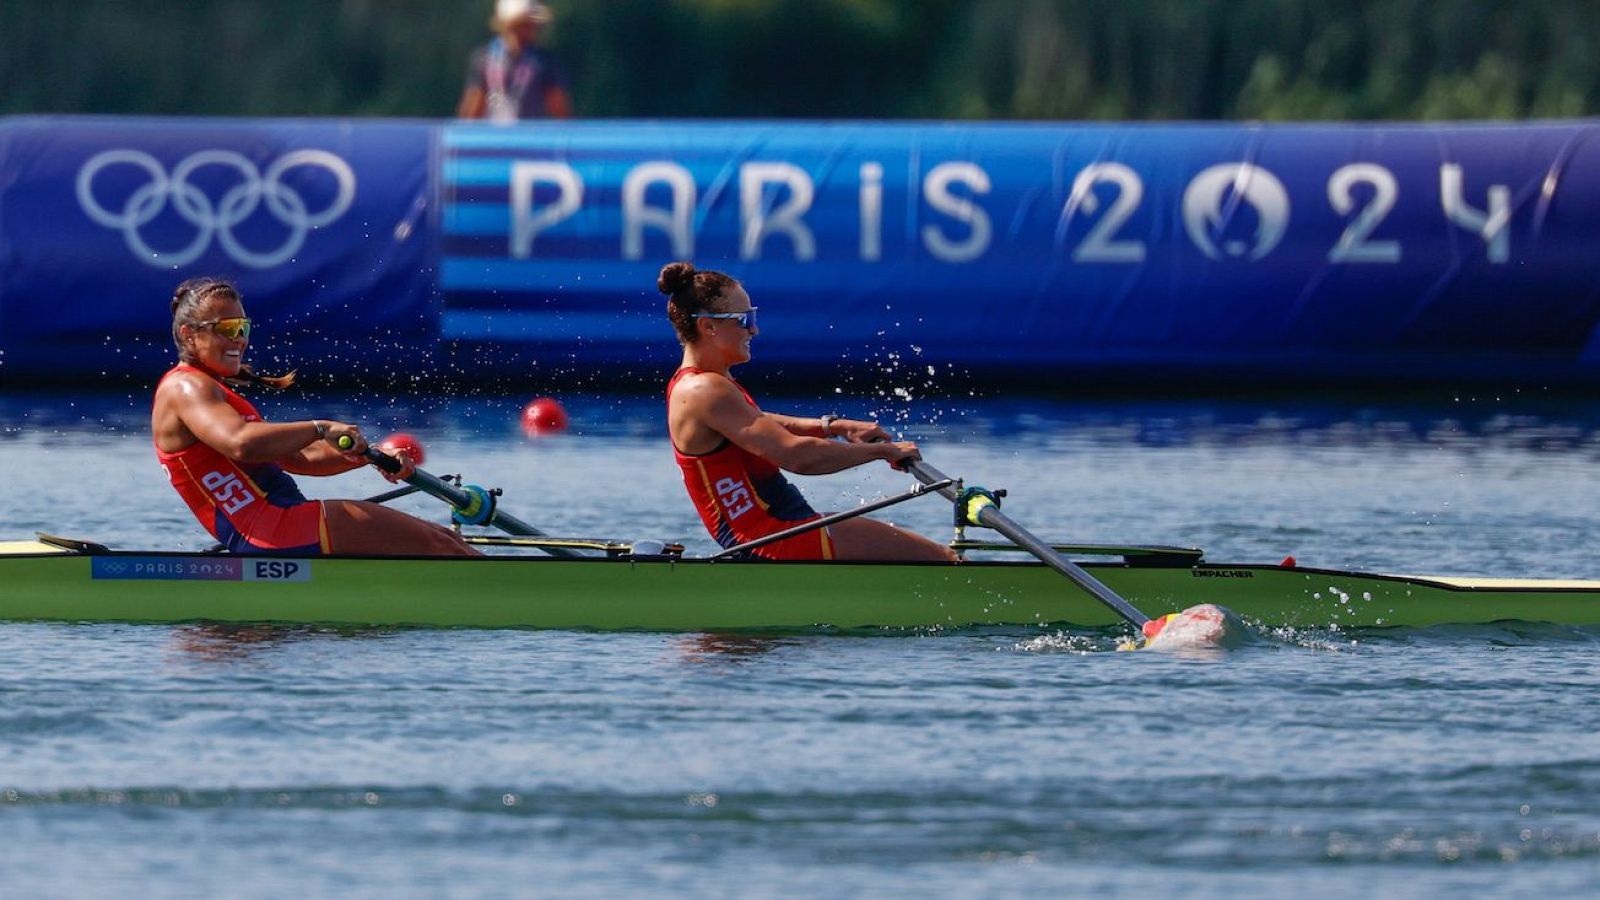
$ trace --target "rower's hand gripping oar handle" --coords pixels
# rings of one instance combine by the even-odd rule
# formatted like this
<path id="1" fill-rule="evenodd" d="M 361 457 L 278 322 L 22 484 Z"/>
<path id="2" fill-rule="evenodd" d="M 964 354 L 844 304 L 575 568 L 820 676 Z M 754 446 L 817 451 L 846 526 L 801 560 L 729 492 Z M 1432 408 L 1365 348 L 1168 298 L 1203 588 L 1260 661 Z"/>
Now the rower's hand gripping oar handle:
<path id="1" fill-rule="evenodd" d="M 488 491 L 476 485 L 457 486 L 414 468 L 403 480 L 415 487 L 452 504 L 452 521 L 465 525 L 484 525 L 492 523 L 498 516 L 496 497 L 499 491 Z M 369 446 L 363 455 L 376 467 L 394 477 L 405 471 L 405 464 L 399 457 Z M 347 436 L 342 436 L 338 442 L 341 449 L 354 444 Z"/>
<path id="2" fill-rule="evenodd" d="M 364 453 L 367 460 L 374 466 L 391 475 L 397 475 L 404 470 L 404 463 L 399 458 L 369 446 Z M 341 435 L 336 442 L 337 449 L 347 452 L 355 445 L 353 439 L 347 435 Z"/>
<path id="3" fill-rule="evenodd" d="M 412 473 L 403 480 L 424 492 L 451 505 L 457 519 L 465 524 L 487 524 L 513 535 L 529 537 L 547 537 L 545 533 L 496 507 L 491 493 L 472 485 L 470 490 L 457 487 L 421 469 L 413 468 Z M 397 457 L 369 446 L 363 454 L 374 466 L 392 475 L 397 475 L 405 469 L 404 463 Z M 569 549 L 553 547 L 544 549 L 549 555 L 564 557 L 580 557 L 585 555 Z M 336 448 L 348 452 L 354 447 L 354 440 L 347 435 L 341 435 L 336 442 Z"/>

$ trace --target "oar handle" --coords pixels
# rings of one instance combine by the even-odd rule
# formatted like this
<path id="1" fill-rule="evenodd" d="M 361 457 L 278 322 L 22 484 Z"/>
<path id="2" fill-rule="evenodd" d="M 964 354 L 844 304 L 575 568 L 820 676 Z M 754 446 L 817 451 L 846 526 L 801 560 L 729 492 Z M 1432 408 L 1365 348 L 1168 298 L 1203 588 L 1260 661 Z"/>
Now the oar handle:
<path id="1" fill-rule="evenodd" d="M 447 502 L 458 508 L 466 507 L 472 503 L 473 497 L 465 491 L 425 471 L 413 468 L 412 474 L 404 480 L 421 490 Z M 404 465 L 399 458 L 372 447 L 368 447 L 363 455 L 376 467 L 389 474 L 396 475 L 404 470 Z M 341 437 L 341 445 L 346 441 Z"/>
<path id="2" fill-rule="evenodd" d="M 412 475 L 405 480 L 415 488 L 451 503 L 459 508 L 468 506 L 474 500 L 470 494 L 422 470 L 413 468 Z M 373 466 L 391 475 L 399 475 L 406 467 L 400 458 L 370 446 L 362 454 Z M 354 446 L 354 441 L 347 435 L 341 435 L 337 442 L 338 449 L 347 450 Z"/>
<path id="3" fill-rule="evenodd" d="M 450 504 L 455 510 L 469 509 L 479 498 L 421 469 L 413 468 L 412 473 L 403 480 L 421 491 Z M 531 537 L 546 537 L 545 533 L 496 507 L 488 523 L 512 535 Z M 404 470 L 404 464 L 399 458 L 369 446 L 363 454 L 374 466 L 391 475 L 396 475 Z M 545 548 L 550 555 L 562 557 L 579 557 L 584 554 L 563 548 Z M 340 450 L 348 450 L 354 446 L 354 441 L 347 435 L 342 435 L 335 444 Z"/>
<path id="4" fill-rule="evenodd" d="M 404 464 L 399 458 L 372 447 L 368 447 L 364 455 L 372 465 L 389 474 L 399 474 L 404 468 Z M 344 436 L 339 439 L 339 449 L 347 449 L 354 444 L 348 436 Z"/>
<path id="5" fill-rule="evenodd" d="M 911 474 L 919 481 L 925 485 L 930 485 L 941 482 L 948 482 L 948 485 L 937 489 L 940 494 L 953 502 L 958 499 L 959 494 L 954 484 L 954 480 L 919 459 L 907 459 L 900 464 L 901 469 Z"/>
<path id="6" fill-rule="evenodd" d="M 404 463 L 397 457 L 370 446 L 364 452 L 364 456 L 372 465 L 389 474 L 396 475 L 403 471 Z M 348 453 L 355 445 L 354 439 L 348 435 L 340 435 L 335 442 L 337 449 Z"/>

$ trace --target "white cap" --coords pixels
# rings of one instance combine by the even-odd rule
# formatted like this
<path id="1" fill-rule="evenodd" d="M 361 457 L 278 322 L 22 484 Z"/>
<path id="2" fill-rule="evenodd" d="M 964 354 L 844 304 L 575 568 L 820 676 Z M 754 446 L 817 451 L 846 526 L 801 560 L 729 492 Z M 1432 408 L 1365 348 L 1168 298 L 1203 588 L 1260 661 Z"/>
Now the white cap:
<path id="1" fill-rule="evenodd" d="M 529 18 L 541 24 L 548 23 L 554 17 L 550 8 L 537 0 L 496 0 L 495 21 L 501 24 L 505 24 L 525 18 Z"/>

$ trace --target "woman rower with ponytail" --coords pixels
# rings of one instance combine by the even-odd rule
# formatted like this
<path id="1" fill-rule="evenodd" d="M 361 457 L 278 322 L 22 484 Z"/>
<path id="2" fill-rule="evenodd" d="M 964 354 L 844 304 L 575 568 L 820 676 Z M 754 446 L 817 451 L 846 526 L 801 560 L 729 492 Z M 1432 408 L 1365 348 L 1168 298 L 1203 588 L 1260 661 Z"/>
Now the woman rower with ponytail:
<path id="1" fill-rule="evenodd" d="M 877 423 L 829 416 L 799 418 L 763 411 L 730 374 L 731 367 L 749 361 L 751 340 L 758 334 L 756 311 L 741 284 L 722 272 L 697 270 L 686 261 L 665 265 L 658 277 L 658 290 L 668 297 L 667 313 L 683 348 L 681 365 L 667 385 L 669 436 L 687 488 L 708 531 L 725 549 L 820 517 L 782 473 L 829 474 L 880 459 L 892 464 L 919 457 L 914 442 L 893 442 Z M 752 550 L 753 555 L 774 559 L 905 560 L 954 561 L 953 551 L 922 536 L 864 516 L 849 519 Z"/>
<path id="2" fill-rule="evenodd" d="M 205 529 L 231 552 L 288 556 L 347 555 L 478 555 L 452 531 L 377 504 L 353 500 L 307 500 L 288 473 L 317 476 L 338 474 L 366 465 L 367 442 L 357 426 L 328 419 L 269 424 L 233 386 L 260 385 L 281 389 L 293 384 L 294 373 L 279 377 L 260 376 L 242 361 L 252 329 L 236 287 L 225 281 L 199 277 L 179 284 L 171 301 L 172 334 L 180 360 L 157 384 L 152 414 L 152 434 L 158 458 L 173 485 Z M 409 474 L 413 466 L 402 452 L 403 470 L 392 481 Z M 349 438 L 348 452 L 337 448 L 341 438 Z"/>

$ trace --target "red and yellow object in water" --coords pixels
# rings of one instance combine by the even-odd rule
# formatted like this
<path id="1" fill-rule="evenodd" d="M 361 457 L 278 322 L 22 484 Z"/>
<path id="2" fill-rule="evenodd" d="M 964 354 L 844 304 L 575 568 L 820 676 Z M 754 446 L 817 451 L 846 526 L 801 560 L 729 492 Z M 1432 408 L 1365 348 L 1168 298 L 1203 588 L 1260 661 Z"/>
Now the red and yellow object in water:
<path id="1" fill-rule="evenodd" d="M 1242 623 L 1224 608 L 1211 604 L 1200 604 L 1176 613 L 1171 613 L 1148 620 L 1141 628 L 1145 640 L 1142 649 L 1171 649 L 1224 648 L 1235 645 L 1243 639 L 1245 633 Z"/>

